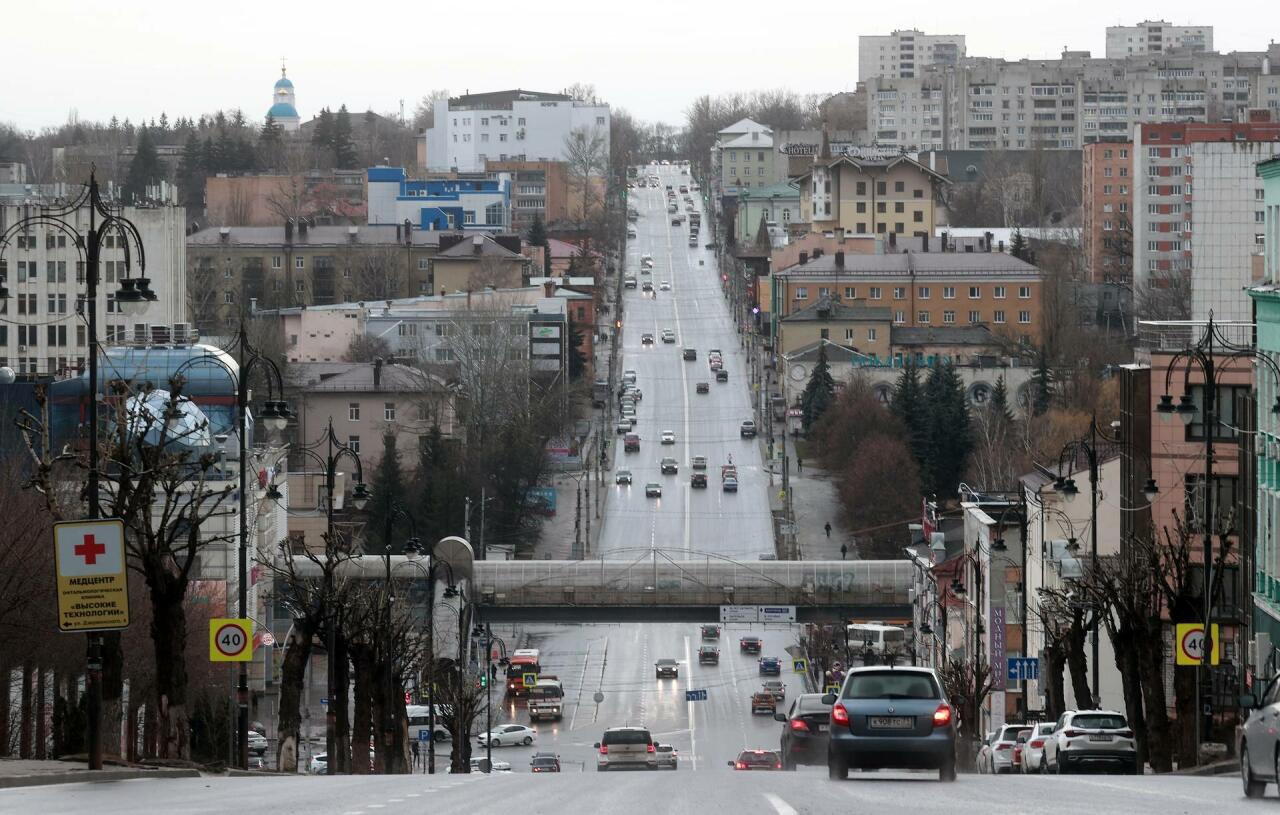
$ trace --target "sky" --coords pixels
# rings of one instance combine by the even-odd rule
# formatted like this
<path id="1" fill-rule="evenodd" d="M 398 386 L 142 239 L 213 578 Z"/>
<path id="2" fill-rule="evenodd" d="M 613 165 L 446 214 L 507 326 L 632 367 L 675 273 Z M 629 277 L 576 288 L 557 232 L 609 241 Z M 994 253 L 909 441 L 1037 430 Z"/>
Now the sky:
<path id="1" fill-rule="evenodd" d="M 1182 0 L 1120 8 L 1115 2 L 939 2 L 861 4 L 815 3 L 800 5 L 758 0 L 651 0 L 643 5 L 607 0 L 546 0 L 542 3 L 495 0 L 476 6 L 387 0 L 369 5 L 335 1 L 182 3 L 118 0 L 112 3 L 7 0 L 3 12 L 5 70 L 0 73 L 0 120 L 28 131 L 79 120 L 174 118 L 239 107 L 251 121 L 264 118 L 283 57 L 296 87 L 299 112 L 305 121 L 324 106 L 398 113 L 402 101 L 409 117 L 421 96 L 442 88 L 455 94 L 513 88 L 556 92 L 575 82 L 593 83 L 602 99 L 640 119 L 682 125 L 688 104 L 699 95 L 773 88 L 825 94 L 853 89 L 857 79 L 857 36 L 915 27 L 928 33 L 965 34 L 970 56 L 1053 58 L 1065 47 L 1104 55 L 1105 27 L 1161 18 L 1175 24 L 1213 25 L 1216 50 L 1259 50 L 1280 33 L 1280 14 L 1270 2 L 1246 0 L 1218 7 Z"/>

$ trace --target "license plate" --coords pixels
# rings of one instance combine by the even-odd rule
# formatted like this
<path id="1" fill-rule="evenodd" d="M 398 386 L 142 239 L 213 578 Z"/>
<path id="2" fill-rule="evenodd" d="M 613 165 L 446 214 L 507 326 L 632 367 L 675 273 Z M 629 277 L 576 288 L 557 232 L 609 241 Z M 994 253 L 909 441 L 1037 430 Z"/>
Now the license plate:
<path id="1" fill-rule="evenodd" d="M 1089 741 L 1094 742 L 1108 742 L 1112 740 L 1111 735 L 1105 734 L 1094 734 L 1089 736 Z"/>
<path id="2" fill-rule="evenodd" d="M 827 732 L 829 726 L 825 724 L 819 724 L 817 727 L 818 732 Z"/>
<path id="3" fill-rule="evenodd" d="M 873 728 L 896 729 L 903 729 L 913 727 L 913 717 L 869 717 L 869 725 Z"/>

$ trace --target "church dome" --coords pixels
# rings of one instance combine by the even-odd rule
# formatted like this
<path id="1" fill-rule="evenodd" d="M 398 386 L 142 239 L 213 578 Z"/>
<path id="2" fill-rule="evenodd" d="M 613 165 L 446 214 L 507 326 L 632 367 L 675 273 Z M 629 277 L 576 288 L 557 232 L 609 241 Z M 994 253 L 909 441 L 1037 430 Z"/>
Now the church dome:
<path id="1" fill-rule="evenodd" d="M 283 77 L 275 83 L 275 89 L 279 89 L 286 88 L 292 90 L 294 86 L 292 82 L 287 77 Z"/>
<path id="2" fill-rule="evenodd" d="M 288 118 L 297 119 L 299 115 L 294 106 L 286 102 L 276 102 L 270 109 L 268 113 L 272 118 L 278 120 Z"/>

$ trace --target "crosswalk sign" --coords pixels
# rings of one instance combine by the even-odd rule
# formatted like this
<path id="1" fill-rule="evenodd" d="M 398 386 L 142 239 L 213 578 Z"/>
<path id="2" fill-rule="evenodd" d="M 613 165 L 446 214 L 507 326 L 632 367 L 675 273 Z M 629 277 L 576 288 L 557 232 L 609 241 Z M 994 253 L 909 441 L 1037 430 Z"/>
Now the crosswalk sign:
<path id="1" fill-rule="evenodd" d="M 835 694 L 839 692 L 840 686 L 836 684 L 829 684 L 825 686 L 824 691 L 827 694 Z"/>
<path id="2" fill-rule="evenodd" d="M 808 665 L 807 659 L 793 659 L 793 671 L 796 673 L 806 673 Z"/>

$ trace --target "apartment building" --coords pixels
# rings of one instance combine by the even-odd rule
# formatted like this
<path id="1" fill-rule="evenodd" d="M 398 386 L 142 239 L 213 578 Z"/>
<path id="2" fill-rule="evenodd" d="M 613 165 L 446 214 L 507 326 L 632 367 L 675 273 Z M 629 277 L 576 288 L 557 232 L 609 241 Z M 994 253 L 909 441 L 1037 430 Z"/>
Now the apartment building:
<path id="1" fill-rule="evenodd" d="M 1126 141 L 1088 143 L 1083 149 L 1082 195 L 1082 237 L 1087 278 L 1094 283 L 1132 281 L 1132 275 L 1133 211 L 1133 179 L 1129 175 L 1132 168 L 1132 142 Z"/>
<path id="2" fill-rule="evenodd" d="M 927 236 L 933 232 L 936 222 L 940 187 L 948 183 L 947 177 L 906 155 L 868 156 L 843 155 L 833 158 L 825 148 L 814 160 L 810 171 L 796 179 L 800 194 L 800 216 L 815 231 L 841 229 L 848 234 L 877 234 L 894 233 L 898 235 Z"/>
<path id="3" fill-rule="evenodd" d="M 766 165 L 766 161 L 777 169 L 786 172 L 785 162 L 779 160 L 775 155 L 773 132 L 771 128 L 748 118 L 744 118 L 718 132 L 710 153 L 710 173 L 713 200 L 718 200 L 721 195 L 735 194 L 741 188 L 768 186 L 782 179 L 775 179 L 773 173 L 757 174 L 755 170 Z M 742 142 L 734 150 L 731 170 L 726 146 L 735 142 Z M 763 151 L 770 154 L 767 158 L 758 154 Z"/>
<path id="4" fill-rule="evenodd" d="M 319 224 L 358 224 L 366 221 L 366 182 L 364 170 L 310 170 L 295 175 L 265 174 L 236 176 L 220 175 L 205 180 L 205 203 L 209 226 L 270 226 L 281 222 L 287 213 L 292 213 L 292 217 L 305 217 Z"/>
<path id="5" fill-rule="evenodd" d="M 372 226 L 411 224 L 413 228 L 427 230 L 458 230 L 472 232 L 505 232 L 510 228 L 512 181 L 510 174 L 499 173 L 491 177 L 480 174 L 466 177 L 409 181 L 403 168 L 380 166 L 367 169 L 368 202 L 368 223 Z"/>
<path id="6" fill-rule="evenodd" d="M 965 35 L 928 35 L 918 30 L 896 30 L 888 35 L 866 35 L 858 37 L 858 51 L 859 81 L 874 77 L 892 77 L 911 78 L 924 68 L 935 65 L 956 65 L 965 55 Z"/>
<path id="7" fill-rule="evenodd" d="M 1145 21 L 1133 26 L 1107 26 L 1106 31 L 1106 58 L 1119 59 L 1131 56 L 1166 53 L 1174 49 L 1203 52 L 1213 50 L 1213 26 L 1174 26 L 1166 21 Z"/>
<path id="8" fill-rule="evenodd" d="M 85 368 L 89 346 L 82 302 L 87 296 L 85 262 L 75 237 L 44 223 L 16 233 L 7 246 L 0 246 L 0 281 L 7 287 L 9 299 L 0 304 L 0 366 L 10 367 L 20 375 L 62 378 Z M 184 333 L 189 326 L 187 264 L 184 246 L 186 215 L 185 208 L 168 203 L 145 207 L 124 207 L 120 214 L 137 228 L 145 255 L 132 242 L 127 249 L 131 266 L 126 270 L 126 248 L 119 235 L 109 234 L 103 238 L 96 305 L 99 340 L 109 345 L 152 339 L 151 326 L 163 327 L 163 337 L 168 338 L 176 325 Z M 146 276 L 157 297 L 140 316 L 127 316 L 117 308 L 115 296 L 125 276 Z M 35 207 L 10 203 L 0 198 L 0 234 L 38 211 Z M 36 206 L 51 203 L 54 196 L 67 194 L 64 186 L 35 189 L 29 199 Z M 87 207 L 65 218 L 80 236 L 90 232 Z M 139 264 L 145 257 L 145 271 Z"/>
<path id="9" fill-rule="evenodd" d="M 1191 275 L 1192 318 L 1207 319 L 1210 311 L 1220 320 L 1250 320 L 1252 310 L 1245 289 L 1254 283 L 1260 269 L 1264 228 L 1263 181 L 1256 176 L 1256 164 L 1280 154 L 1280 123 L 1142 124 L 1135 129 L 1132 176 L 1139 182 L 1133 189 L 1133 279 L 1136 292 L 1149 285 L 1164 286 L 1169 275 Z"/>
<path id="10" fill-rule="evenodd" d="M 485 172 L 492 176 L 499 173 L 509 174 L 512 182 L 511 203 L 511 230 L 525 236 L 535 220 L 539 219 L 545 224 L 569 218 L 571 212 L 581 211 L 581 188 L 570 184 L 567 163 L 559 161 L 502 161 L 488 160 L 485 165 Z"/>
<path id="11" fill-rule="evenodd" d="M 1002 253 L 907 252 L 877 255 L 816 251 L 813 258 L 802 252 L 797 263 L 772 273 L 770 301 L 776 337 L 779 322 L 821 299 L 837 297 L 844 306 L 885 307 L 891 310 L 893 327 L 914 327 L 988 325 L 995 334 L 1012 342 L 1036 342 L 1040 336 L 1042 315 L 1042 273 L 1034 266 Z"/>
<path id="12" fill-rule="evenodd" d="M 426 169 L 432 171 L 483 172 L 487 161 L 563 161 L 567 159 L 566 140 L 572 133 L 581 132 L 602 137 L 603 163 L 609 155 L 610 111 L 608 104 L 578 101 L 566 95 L 516 89 L 488 93 L 468 94 L 435 102 L 434 125 L 423 134 Z"/>

